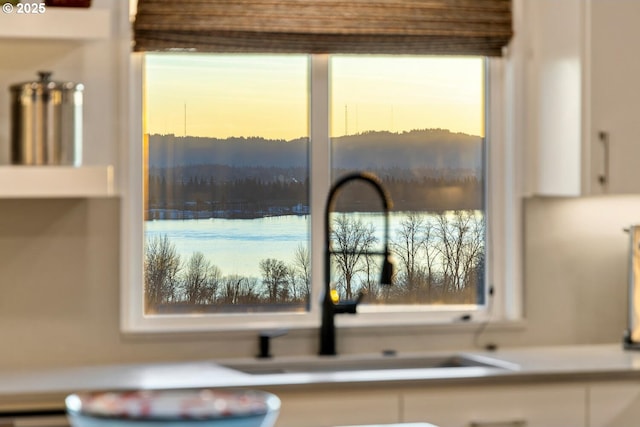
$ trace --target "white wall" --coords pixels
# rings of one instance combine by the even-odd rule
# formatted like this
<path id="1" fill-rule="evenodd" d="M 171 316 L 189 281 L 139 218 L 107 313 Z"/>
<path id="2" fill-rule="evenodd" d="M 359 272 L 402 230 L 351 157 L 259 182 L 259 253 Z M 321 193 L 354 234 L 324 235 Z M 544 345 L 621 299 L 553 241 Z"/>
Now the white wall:
<path id="1" fill-rule="evenodd" d="M 120 201 L 116 199 L 0 200 L 0 344 L 0 367 L 31 367 L 236 357 L 247 357 L 256 354 L 257 338 L 255 333 L 207 333 L 185 335 L 123 336 L 119 329 Z M 623 227 L 640 220 L 640 196 L 604 198 L 533 198 L 524 201 L 524 293 L 526 322 L 512 327 L 490 325 L 478 339 L 479 343 L 494 342 L 502 346 L 620 342 L 626 317 L 627 237 L 622 231 Z M 122 135 L 126 133 L 126 117 L 118 117 L 127 101 L 111 88 L 126 84 L 118 58 L 121 41 L 84 47 L 61 45 L 53 42 L 37 48 L 30 42 L 14 45 L 0 41 L 0 53 L 20 52 L 0 66 L 0 86 L 26 79 L 40 66 L 58 65 L 62 77 L 88 82 L 87 97 L 94 97 L 85 123 L 88 130 L 87 164 L 118 163 Z M 476 327 L 468 326 L 455 332 L 448 328 L 416 328 L 338 329 L 338 347 L 344 353 L 396 350 L 473 349 Z M 273 342 L 273 354 L 314 354 L 317 342 L 317 330 L 295 330 Z M 6 146 L 8 113 L 5 105 L 0 105 L 0 145 Z M 125 2 L 97 1 L 95 7 L 113 7 L 116 14 L 128 13 L 117 8 Z M 535 119 L 524 115 L 524 129 L 535 129 Z"/>

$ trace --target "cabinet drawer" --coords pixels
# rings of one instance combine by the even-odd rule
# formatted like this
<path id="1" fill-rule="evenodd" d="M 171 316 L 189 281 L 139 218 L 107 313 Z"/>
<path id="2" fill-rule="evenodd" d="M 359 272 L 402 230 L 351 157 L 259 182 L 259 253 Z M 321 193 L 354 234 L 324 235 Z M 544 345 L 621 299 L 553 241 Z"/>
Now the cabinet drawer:
<path id="1" fill-rule="evenodd" d="M 25 413 L 23 414 L 0 414 L 0 427 L 70 427 L 66 416 L 64 413 L 58 414 L 31 414 Z"/>
<path id="2" fill-rule="evenodd" d="M 281 409 L 276 426 L 281 427 L 325 427 L 341 425 L 392 424 L 400 421 L 399 412 L 400 405 L 398 393 L 379 391 L 358 391 L 348 392 L 334 391 L 302 392 L 298 393 L 277 391 L 277 395 L 281 400 Z"/>
<path id="3" fill-rule="evenodd" d="M 640 418 L 640 383 L 636 381 L 631 381 L 627 382 L 597 383 L 591 385 L 589 391 L 589 404 L 590 427 L 623 427 L 637 425 Z"/>
<path id="4" fill-rule="evenodd" d="M 523 386 L 484 386 L 435 390 L 411 391 L 403 393 L 403 421 L 408 422 L 424 421 L 442 426 L 453 427 L 545 427 L 586 426 L 586 387 L 578 385 L 554 385 L 550 386 L 527 385 Z"/>

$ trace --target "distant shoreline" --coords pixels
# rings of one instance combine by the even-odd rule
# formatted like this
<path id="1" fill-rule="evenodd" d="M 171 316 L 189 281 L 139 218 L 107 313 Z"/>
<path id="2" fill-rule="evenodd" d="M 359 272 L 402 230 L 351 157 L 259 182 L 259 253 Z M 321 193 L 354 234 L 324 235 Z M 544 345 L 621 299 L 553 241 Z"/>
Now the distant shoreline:
<path id="1" fill-rule="evenodd" d="M 149 215 L 149 211 L 145 211 L 145 221 L 185 220 L 231 219 L 253 219 L 274 218 L 291 216 L 302 217 L 307 217 L 311 213 L 299 213 L 261 214 L 248 212 L 240 213 L 214 213 L 202 211 L 192 211 L 162 210 L 158 209 L 152 211 L 162 211 L 164 213 L 160 215 L 156 212 L 155 215 Z M 414 213 L 438 215 L 442 211 L 410 210 L 397 210 L 391 211 L 391 215 L 402 215 Z M 382 211 L 362 210 L 364 211 L 348 211 L 366 214 L 378 214 Z M 462 211 L 481 211 L 481 209 L 458 209 Z M 443 212 L 455 211 L 453 210 L 447 210 Z"/>
<path id="2" fill-rule="evenodd" d="M 310 212 L 283 212 L 279 213 L 243 212 L 226 212 L 181 210 L 173 209 L 153 209 L 145 211 L 145 220 L 149 221 L 154 220 L 180 220 L 203 219 L 256 219 L 272 217 L 291 216 L 308 216 Z"/>

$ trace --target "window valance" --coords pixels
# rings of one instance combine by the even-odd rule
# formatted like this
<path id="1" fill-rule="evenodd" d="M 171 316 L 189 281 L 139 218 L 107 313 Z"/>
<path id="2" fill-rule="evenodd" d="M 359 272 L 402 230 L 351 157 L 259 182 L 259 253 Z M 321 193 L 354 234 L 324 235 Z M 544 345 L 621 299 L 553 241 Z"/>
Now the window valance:
<path id="1" fill-rule="evenodd" d="M 136 51 L 192 50 L 206 52 L 338 53 L 476 55 L 499 56 L 512 35 L 511 0 L 138 0 L 138 10 L 134 28 Z"/>

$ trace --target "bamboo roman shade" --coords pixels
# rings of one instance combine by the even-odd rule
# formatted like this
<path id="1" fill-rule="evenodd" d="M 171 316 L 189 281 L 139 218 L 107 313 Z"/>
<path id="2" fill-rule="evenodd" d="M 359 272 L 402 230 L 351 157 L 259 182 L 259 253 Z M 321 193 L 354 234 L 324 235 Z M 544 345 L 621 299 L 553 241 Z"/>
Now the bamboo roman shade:
<path id="1" fill-rule="evenodd" d="M 512 35 L 511 0 L 138 0 L 138 11 L 134 27 L 136 51 L 192 50 L 207 52 L 363 53 L 374 54 L 427 54 L 499 56 Z"/>

